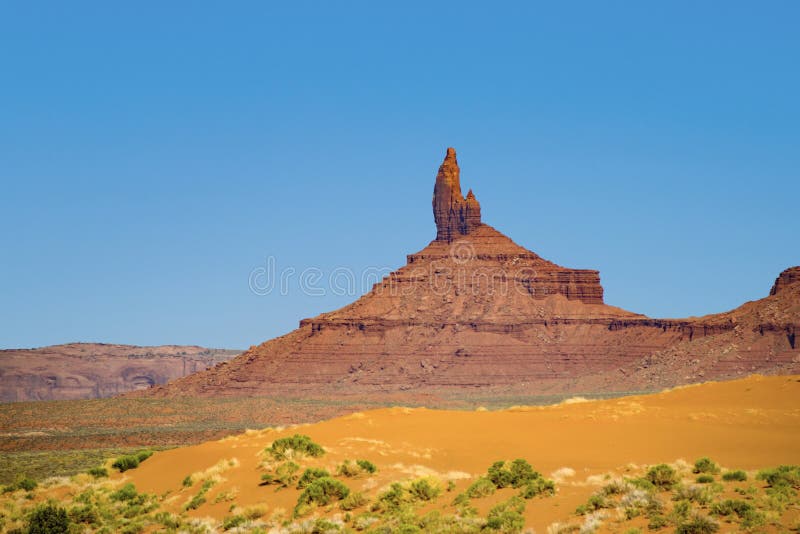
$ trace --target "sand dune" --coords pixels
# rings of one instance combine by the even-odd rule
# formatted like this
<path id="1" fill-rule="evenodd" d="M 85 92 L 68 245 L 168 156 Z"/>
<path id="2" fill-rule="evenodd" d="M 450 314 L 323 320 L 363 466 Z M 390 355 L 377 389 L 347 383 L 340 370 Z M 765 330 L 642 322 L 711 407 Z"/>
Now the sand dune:
<path id="1" fill-rule="evenodd" d="M 800 462 L 800 376 L 752 377 L 743 380 L 687 386 L 658 394 L 599 401 L 569 402 L 547 407 L 520 407 L 499 411 L 452 411 L 394 408 L 357 413 L 316 424 L 248 432 L 221 440 L 158 453 L 138 468 L 119 476 L 134 483 L 140 491 L 165 495 L 164 507 L 178 512 L 197 491 L 197 486 L 183 488 L 182 481 L 193 472 L 195 480 L 212 477 L 215 481 L 207 495 L 207 502 L 189 514 L 222 518 L 230 513 L 232 503 L 239 507 L 262 506 L 267 517 L 282 510 L 289 516 L 300 492 L 292 487 L 278 492 L 274 486 L 259 486 L 264 460 L 263 449 L 279 438 L 298 433 L 308 435 L 328 451 L 323 457 L 303 460 L 303 467 L 318 466 L 333 472 L 346 459 L 366 459 L 379 466 L 376 475 L 344 480 L 351 488 L 372 497 L 391 482 L 432 475 L 444 485 L 451 479 L 456 487 L 431 507 L 444 508 L 495 460 L 523 458 L 558 483 L 556 497 L 531 501 L 525 510 L 526 525 L 543 533 L 552 522 L 569 519 L 574 509 L 599 487 L 605 475 L 635 474 L 651 463 L 690 461 L 705 455 L 728 467 L 749 470 Z M 485 502 L 475 503 L 482 513 L 492 504 L 507 496 L 502 491 Z"/>

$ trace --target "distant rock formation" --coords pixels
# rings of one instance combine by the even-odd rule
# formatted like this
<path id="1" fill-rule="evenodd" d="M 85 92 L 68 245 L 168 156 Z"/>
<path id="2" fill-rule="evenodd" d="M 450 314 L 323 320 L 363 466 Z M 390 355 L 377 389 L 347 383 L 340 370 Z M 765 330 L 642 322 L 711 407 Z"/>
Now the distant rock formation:
<path id="1" fill-rule="evenodd" d="M 481 220 L 480 206 L 471 191 L 463 198 L 455 149 L 449 148 L 436 177 L 432 204 L 437 236 L 421 251 L 407 256 L 407 264 L 376 283 L 370 292 L 344 308 L 301 321 L 297 330 L 254 347 L 234 360 L 136 395 L 174 396 L 179 395 L 223 396 L 248 395 L 383 398 L 390 394 L 459 396 L 490 395 L 529 395 L 644 390 L 718 378 L 735 377 L 753 373 L 800 372 L 800 348 L 794 337 L 800 323 L 800 288 L 795 267 L 780 275 L 771 296 L 726 313 L 686 319 L 655 319 L 605 304 L 598 271 L 561 267 L 522 247 Z"/>
<path id="2" fill-rule="evenodd" d="M 238 355 L 241 351 L 211 349 L 195 346 L 168 346 L 144 347 L 125 345 L 90 343 L 74 343 L 30 349 L 0 350 L 0 402 L 101 398 L 158 385 L 205 369 Z"/>

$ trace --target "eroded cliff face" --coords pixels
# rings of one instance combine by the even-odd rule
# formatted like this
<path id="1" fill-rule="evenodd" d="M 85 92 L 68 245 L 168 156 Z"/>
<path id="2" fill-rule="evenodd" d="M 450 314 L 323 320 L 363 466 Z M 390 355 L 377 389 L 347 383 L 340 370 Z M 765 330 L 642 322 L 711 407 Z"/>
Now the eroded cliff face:
<path id="1" fill-rule="evenodd" d="M 776 295 L 781 292 L 800 282 L 800 266 L 796 267 L 791 267 L 781 272 L 770 291 L 770 295 Z"/>
<path id="2" fill-rule="evenodd" d="M 93 343 L 74 343 L 30 349 L 0 350 L 0 402 L 84 399 L 107 397 L 156 385 L 200 371 L 236 356 L 240 351 L 210 349 L 194 346 L 169 346 L 147 347 Z"/>
<path id="3" fill-rule="evenodd" d="M 480 220 L 480 207 L 471 192 L 463 198 L 455 150 L 449 149 L 436 177 L 433 200 L 436 238 L 422 250 L 407 257 L 407 264 L 377 283 L 370 292 L 345 308 L 300 321 L 299 329 L 258 346 L 227 363 L 144 393 L 150 395 L 262 395 L 371 397 L 406 392 L 422 395 L 529 395 L 640 390 L 755 372 L 800 371 L 794 332 L 800 321 L 800 286 L 790 274 L 779 278 L 777 294 L 727 313 L 687 319 L 654 319 L 605 304 L 598 271 L 566 268 L 539 257 Z M 705 366 L 684 363 L 705 360 Z"/>

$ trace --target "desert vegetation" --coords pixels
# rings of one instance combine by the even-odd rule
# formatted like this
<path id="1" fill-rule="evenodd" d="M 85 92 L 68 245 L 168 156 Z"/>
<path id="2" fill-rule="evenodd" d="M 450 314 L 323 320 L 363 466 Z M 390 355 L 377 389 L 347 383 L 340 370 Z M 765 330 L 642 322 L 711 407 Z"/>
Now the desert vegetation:
<path id="1" fill-rule="evenodd" d="M 241 464 L 236 458 L 225 458 L 205 468 L 175 479 L 174 489 L 161 495 L 142 493 L 126 477 L 129 470 L 107 469 L 120 458 L 71 477 L 57 477 L 38 482 L 23 478 L 5 486 L 0 496 L 0 530 L 17 533 L 64 532 L 267 532 L 275 528 L 277 532 L 472 532 L 522 533 L 528 527 L 526 511 L 538 501 L 559 500 L 560 484 L 540 473 L 524 458 L 491 462 L 484 473 L 457 482 L 433 475 L 371 482 L 376 475 L 392 469 L 364 459 L 325 463 L 326 449 L 308 436 L 297 434 L 273 441 L 262 453 L 261 473 L 233 473 Z M 710 458 L 700 458 L 692 465 L 682 461 L 625 469 L 621 475 L 608 474 L 572 513 L 565 509 L 561 520 L 550 524 L 548 534 L 607 530 L 630 533 L 663 532 L 702 534 L 734 530 L 756 533 L 782 526 L 800 527 L 800 466 L 784 465 L 749 473 L 742 470 L 724 469 Z M 272 492 L 289 493 L 295 504 L 290 510 L 270 507 L 270 491 L 263 495 L 263 505 L 240 506 L 236 489 L 217 490 L 217 486 L 234 474 L 239 482 L 249 477 L 254 486 L 274 487 Z M 222 506 L 228 511 L 216 520 L 207 514 L 213 506 Z"/>
<path id="2" fill-rule="evenodd" d="M 195 513 L 212 504 L 230 500 L 212 498 L 211 493 L 220 475 L 238 464 L 233 458 L 191 475 L 193 485 L 177 479 L 178 495 L 154 495 L 139 492 L 134 485 L 119 478 L 97 477 L 87 474 L 50 479 L 39 484 L 23 480 L 5 487 L 0 502 L 0 529 L 20 533 L 83 532 L 239 532 L 266 532 L 276 527 L 281 532 L 483 532 L 520 533 L 526 529 L 526 509 L 531 498 L 557 499 L 557 484 L 539 473 L 525 459 L 493 462 L 484 474 L 462 484 L 464 490 L 454 498 L 442 499 L 448 493 L 442 480 L 430 476 L 396 481 L 370 492 L 354 491 L 347 483 L 353 477 L 312 466 L 290 469 L 299 475 L 281 488 L 297 492 L 296 505 L 291 512 L 274 511 L 268 517 L 268 507 L 240 507 L 232 494 L 228 514 L 216 521 Z M 733 530 L 759 532 L 780 525 L 800 525 L 800 466 L 784 465 L 756 472 L 755 477 L 696 483 L 698 467 L 679 462 L 640 468 L 640 475 L 609 477 L 572 515 L 550 525 L 547 533 L 593 532 L 605 525 L 618 533 L 675 532 L 682 534 L 702 534 Z M 318 451 L 310 440 L 291 440 L 302 449 Z M 699 472 L 722 472 L 715 464 Z M 174 502 L 183 503 L 176 511 Z"/>
<path id="3" fill-rule="evenodd" d="M 585 532 L 587 523 L 600 524 L 605 520 L 615 523 L 630 523 L 640 529 L 651 531 L 670 531 L 682 534 L 702 534 L 733 530 L 755 532 L 788 524 L 800 527 L 796 511 L 800 505 L 797 492 L 800 487 L 799 466 L 783 466 L 758 472 L 757 477 L 761 484 L 745 484 L 747 476 L 743 470 L 731 471 L 742 475 L 723 477 L 721 482 L 716 482 L 712 475 L 700 475 L 701 482 L 691 480 L 690 474 L 721 472 L 719 466 L 708 458 L 700 458 L 689 473 L 688 468 L 681 472 L 681 465 L 673 466 L 661 464 L 650 467 L 642 477 L 619 478 L 608 483 L 588 498 L 587 502 L 576 509 L 575 514 L 586 518 L 582 526 L 575 523 L 561 526 L 557 532 L 568 532 L 571 527 Z"/>
<path id="4" fill-rule="evenodd" d="M 121 456 L 114 461 L 111 466 L 121 472 L 137 468 L 140 463 L 148 459 L 154 452 L 150 450 L 144 450 L 133 454 Z"/>

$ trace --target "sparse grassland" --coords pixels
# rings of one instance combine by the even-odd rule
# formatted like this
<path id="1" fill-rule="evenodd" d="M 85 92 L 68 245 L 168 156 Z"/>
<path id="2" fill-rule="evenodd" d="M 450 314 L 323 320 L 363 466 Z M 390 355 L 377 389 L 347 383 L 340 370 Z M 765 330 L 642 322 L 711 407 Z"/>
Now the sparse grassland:
<path id="1" fill-rule="evenodd" d="M 42 480 L 49 477 L 58 476 L 69 476 L 90 470 L 94 476 L 104 476 L 101 466 L 109 460 L 136 453 L 139 449 L 108 448 L 110 449 L 101 449 L 52 450 L 29 452 L 2 452 L 3 460 L 0 464 L 0 484 L 9 484 L 21 476 L 29 477 L 34 480 Z M 105 477 L 109 473 L 106 468 Z"/>

